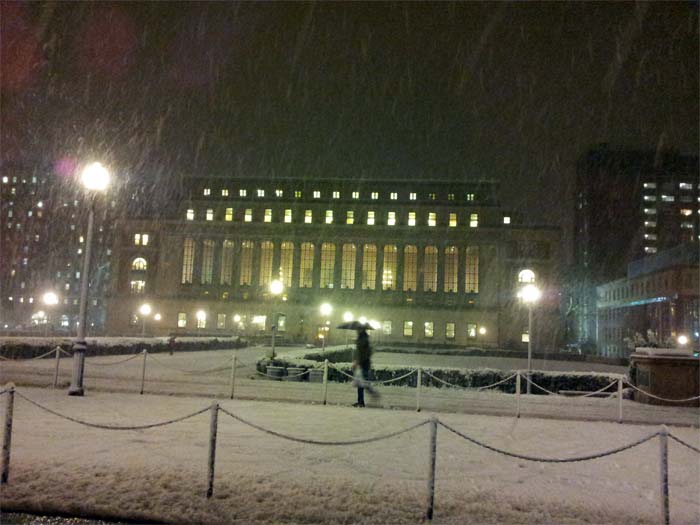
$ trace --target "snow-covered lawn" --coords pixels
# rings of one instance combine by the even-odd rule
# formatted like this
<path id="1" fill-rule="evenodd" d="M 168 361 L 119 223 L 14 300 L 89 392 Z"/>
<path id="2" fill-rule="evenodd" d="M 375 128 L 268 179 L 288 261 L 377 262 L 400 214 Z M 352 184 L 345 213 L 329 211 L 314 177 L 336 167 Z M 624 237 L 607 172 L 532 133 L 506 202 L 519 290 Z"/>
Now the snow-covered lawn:
<path id="1" fill-rule="evenodd" d="M 320 446 L 291 442 L 256 430 L 220 413 L 214 498 L 205 499 L 209 413 L 165 427 L 140 431 L 111 431 L 88 428 L 47 413 L 20 398 L 16 399 L 10 482 L 2 491 L 2 509 L 112 516 L 137 520 L 155 519 L 173 523 L 419 523 L 426 509 L 429 441 L 429 428 L 425 426 L 393 438 L 366 445 Z M 439 427 L 437 443 L 437 478 L 434 523 L 485 524 L 541 523 L 552 524 L 659 523 L 659 451 L 658 438 L 630 450 L 603 459 L 567 464 L 545 464 L 513 459 L 473 445 Z M 254 423 L 279 432 L 319 440 L 343 440 L 377 435 L 405 428 L 435 415 L 445 423 L 485 443 L 519 453 L 551 457 L 568 457 L 606 450 L 634 441 L 658 429 L 654 426 L 467 415 L 266 402 L 221 400 L 221 406 Z M 19 388 L 19 392 L 59 412 L 93 422 L 113 424 L 142 424 L 174 418 L 208 406 L 208 399 L 92 392 L 80 399 L 49 389 Z M 700 457 L 688 449 L 669 441 L 671 523 L 691 525 L 700 522 Z M 700 445 L 697 429 L 670 427 L 671 432 L 695 446 Z"/>

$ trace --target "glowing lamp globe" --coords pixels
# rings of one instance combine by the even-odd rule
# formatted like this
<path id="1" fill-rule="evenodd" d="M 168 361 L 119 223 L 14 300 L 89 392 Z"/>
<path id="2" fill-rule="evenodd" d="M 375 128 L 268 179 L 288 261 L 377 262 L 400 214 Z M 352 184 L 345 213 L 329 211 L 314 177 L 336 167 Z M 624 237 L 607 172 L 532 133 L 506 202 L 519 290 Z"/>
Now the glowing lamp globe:
<path id="1" fill-rule="evenodd" d="M 139 309 L 139 313 L 144 316 L 149 316 L 152 310 L 151 306 L 148 304 L 142 304 Z"/>
<path id="2" fill-rule="evenodd" d="M 536 286 L 532 284 L 528 284 L 520 290 L 519 296 L 525 303 L 529 303 L 531 304 L 537 302 L 541 297 L 542 293 L 540 289 Z"/>
<path id="3" fill-rule="evenodd" d="M 346 322 L 352 322 L 354 319 L 354 317 L 352 313 L 348 311 L 343 314 L 343 321 Z"/>
<path id="4" fill-rule="evenodd" d="M 274 280 L 270 282 L 269 288 L 270 292 L 274 295 L 278 295 L 282 293 L 284 289 L 283 283 L 279 280 Z"/>
<path id="5" fill-rule="evenodd" d="M 81 181 L 86 189 L 96 191 L 104 191 L 109 184 L 109 180 L 110 178 L 108 170 L 99 162 L 91 163 L 83 169 L 81 176 Z"/>
<path id="6" fill-rule="evenodd" d="M 332 306 L 328 303 L 323 303 L 320 307 L 320 311 L 321 315 L 325 316 L 329 316 L 332 312 Z"/>

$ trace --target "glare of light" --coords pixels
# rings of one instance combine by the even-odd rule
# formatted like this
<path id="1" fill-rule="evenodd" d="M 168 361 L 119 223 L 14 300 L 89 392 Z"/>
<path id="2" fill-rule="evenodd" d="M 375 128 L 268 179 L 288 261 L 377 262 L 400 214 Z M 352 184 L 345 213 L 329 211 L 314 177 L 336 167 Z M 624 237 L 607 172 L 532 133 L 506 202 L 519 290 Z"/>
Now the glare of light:
<path id="1" fill-rule="evenodd" d="M 241 316 L 237 314 L 236 313 L 233 317 L 234 322 L 239 323 L 241 320 Z"/>
<path id="2" fill-rule="evenodd" d="M 478 331 L 480 335 L 485 335 L 487 331 L 485 327 L 481 326 Z"/>
<path id="3" fill-rule="evenodd" d="M 536 285 L 532 284 L 528 284 L 522 288 L 518 294 L 518 297 L 526 303 L 534 303 L 538 301 L 541 297 L 542 293 L 540 289 Z"/>
<path id="4" fill-rule="evenodd" d="M 83 169 L 81 176 L 81 182 L 87 189 L 97 191 L 104 191 L 108 186 L 110 177 L 107 169 L 99 162 L 95 162 L 88 165 Z"/>
<path id="5" fill-rule="evenodd" d="M 162 317 L 160 313 L 156 313 L 154 316 L 154 320 L 156 321 L 160 321 L 162 318 Z"/>
<path id="6" fill-rule="evenodd" d="M 352 313 L 348 311 L 343 314 L 343 321 L 346 322 L 352 322 L 354 319 L 354 317 Z"/>
<path id="7" fill-rule="evenodd" d="M 679 335 L 677 339 L 678 344 L 679 344 L 682 346 L 686 345 L 688 342 L 688 337 L 685 335 Z"/>
<path id="8" fill-rule="evenodd" d="M 380 328 L 381 327 L 380 323 L 376 320 L 371 320 L 370 319 L 369 324 L 372 328 L 376 330 Z"/>
<path id="9" fill-rule="evenodd" d="M 198 310 L 196 313 L 196 318 L 198 321 L 202 321 L 206 320 L 206 312 L 202 310 Z"/>
<path id="10" fill-rule="evenodd" d="M 35 313 L 35 317 L 40 318 L 44 318 L 46 316 L 45 312 L 40 310 Z"/>
<path id="11" fill-rule="evenodd" d="M 361 324 L 366 324 L 367 322 L 367 318 L 365 316 L 361 316 L 358 320 Z"/>
<path id="12" fill-rule="evenodd" d="M 44 304 L 49 305 L 54 305 L 58 304 L 59 300 L 58 296 L 56 293 L 52 292 L 47 292 L 43 295 L 42 299 Z"/>
<path id="13" fill-rule="evenodd" d="M 321 315 L 325 316 L 329 316 L 332 312 L 332 306 L 328 303 L 323 303 L 320 307 L 320 311 Z"/>
<path id="14" fill-rule="evenodd" d="M 318 335 L 319 339 L 323 339 L 325 338 L 324 334 L 320 334 Z"/>
<path id="15" fill-rule="evenodd" d="M 152 310 L 152 309 L 150 305 L 146 303 L 145 303 L 141 305 L 139 309 L 139 313 L 144 316 L 149 316 Z"/>
<path id="16" fill-rule="evenodd" d="M 269 288 L 270 292 L 274 295 L 279 295 L 283 292 L 284 288 L 284 287 L 283 283 L 279 280 L 274 280 L 270 282 Z"/>

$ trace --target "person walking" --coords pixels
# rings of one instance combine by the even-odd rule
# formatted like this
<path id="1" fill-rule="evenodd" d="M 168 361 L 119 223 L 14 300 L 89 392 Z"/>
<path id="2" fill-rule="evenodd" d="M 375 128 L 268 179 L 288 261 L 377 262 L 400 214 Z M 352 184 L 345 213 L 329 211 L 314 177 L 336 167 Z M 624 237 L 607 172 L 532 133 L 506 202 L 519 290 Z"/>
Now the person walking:
<path id="1" fill-rule="evenodd" d="M 354 382 L 357 387 L 357 402 L 352 405 L 355 407 L 365 407 L 364 396 L 364 391 L 367 390 L 370 395 L 378 396 L 378 392 L 372 388 L 369 382 L 369 372 L 371 364 L 371 350 L 368 333 L 365 327 L 360 327 L 358 332 L 355 351 L 353 357 Z"/>

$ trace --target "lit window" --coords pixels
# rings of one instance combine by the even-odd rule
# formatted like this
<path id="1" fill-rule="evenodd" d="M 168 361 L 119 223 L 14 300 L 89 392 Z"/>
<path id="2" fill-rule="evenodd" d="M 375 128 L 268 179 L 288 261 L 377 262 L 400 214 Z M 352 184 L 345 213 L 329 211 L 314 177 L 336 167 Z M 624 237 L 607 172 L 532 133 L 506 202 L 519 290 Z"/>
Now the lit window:
<path id="1" fill-rule="evenodd" d="M 431 321 L 428 321 L 424 322 L 424 337 L 428 338 L 432 338 L 434 334 L 434 323 Z"/>
<path id="2" fill-rule="evenodd" d="M 447 322 L 445 326 L 445 338 L 448 339 L 454 339 L 455 337 L 455 323 L 453 322 Z"/>
<path id="3" fill-rule="evenodd" d="M 79 243 L 82 243 L 80 244 L 84 243 L 84 238 L 81 234 L 81 236 L 79 236 Z"/>
<path id="4" fill-rule="evenodd" d="M 503 219 L 503 224 L 511 224 L 511 217 L 509 216 L 504 216 Z"/>
<path id="5" fill-rule="evenodd" d="M 325 219 L 325 223 L 328 224 L 332 224 L 333 222 L 333 210 L 326 210 Z"/>
<path id="6" fill-rule="evenodd" d="M 432 227 L 436 226 L 436 213 L 434 212 L 429 212 L 428 215 L 428 220 L 427 222 L 428 226 Z"/>
<path id="7" fill-rule="evenodd" d="M 298 199 L 302 197 L 302 192 L 299 190 L 295 190 L 294 192 L 294 196 L 297 200 Z"/>
<path id="8" fill-rule="evenodd" d="M 353 191 L 352 194 L 352 199 L 359 199 L 360 195 L 358 191 Z"/>
<path id="9" fill-rule="evenodd" d="M 644 249 L 645 253 L 647 253 L 652 254 L 657 252 L 657 248 L 656 247 L 646 246 Z"/>
<path id="10" fill-rule="evenodd" d="M 7 176 L 5 176 L 2 178 L 2 182 L 4 183 L 8 183 L 8 179 L 9 180 Z"/>
<path id="11" fill-rule="evenodd" d="M 259 264 L 258 268 L 259 278 L 258 284 L 264 288 L 269 288 L 272 279 L 273 267 L 274 243 L 268 241 L 264 241 L 259 244 Z"/>
<path id="12" fill-rule="evenodd" d="M 679 188 L 682 190 L 692 190 L 693 187 L 692 183 L 681 182 L 680 184 L 679 182 Z"/>
<path id="13" fill-rule="evenodd" d="M 220 313 L 218 314 L 217 315 L 217 328 L 220 329 L 224 329 L 226 326 L 226 314 Z"/>
<path id="14" fill-rule="evenodd" d="M 398 251 L 396 245 L 385 245 L 383 251 L 382 287 L 382 290 L 396 290 L 396 281 L 398 257 Z"/>
<path id="15" fill-rule="evenodd" d="M 221 196 L 227 197 L 228 195 L 229 197 L 229 190 L 224 188 L 225 189 L 221 189 Z"/>
<path id="16" fill-rule="evenodd" d="M 319 199 L 321 196 L 321 192 L 317 190 L 313 191 L 313 198 L 315 199 Z"/>
<path id="17" fill-rule="evenodd" d="M 143 246 L 144 246 L 148 245 L 149 239 L 149 235 L 144 233 L 145 234 L 142 234 L 141 242 Z"/>
<path id="18" fill-rule="evenodd" d="M 343 244 L 342 251 L 342 257 L 341 261 L 342 265 L 341 270 L 341 289 L 355 289 L 356 250 L 355 244 Z"/>
<path id="19" fill-rule="evenodd" d="M 477 213 L 474 213 L 470 214 L 470 219 L 469 226 L 473 228 L 479 227 L 478 226 L 478 222 L 479 218 Z"/>
<path id="20" fill-rule="evenodd" d="M 245 209 L 244 218 L 244 222 L 252 222 L 252 209 Z"/>
<path id="21" fill-rule="evenodd" d="M 650 234 L 644 234 L 644 239 L 651 240 L 657 240 L 657 234 L 652 233 Z"/>
<path id="22" fill-rule="evenodd" d="M 376 244 L 365 244 L 363 248 L 362 261 L 362 281 L 361 286 L 363 290 L 372 290 L 376 289 L 376 274 L 377 252 Z"/>
<path id="23" fill-rule="evenodd" d="M 691 222 L 681 222 L 680 227 L 683 229 L 692 229 L 693 227 L 693 223 Z"/>
<path id="24" fill-rule="evenodd" d="M 454 201 L 455 199 L 455 195 L 453 193 L 449 193 L 448 196 L 448 201 Z"/>
<path id="25" fill-rule="evenodd" d="M 408 215 L 408 220 L 407 222 L 408 226 L 415 226 L 416 224 L 416 212 L 409 212 Z"/>
<path id="26" fill-rule="evenodd" d="M 657 186 L 656 183 L 652 182 L 645 182 L 643 185 L 644 189 L 656 189 Z"/>
<path id="27" fill-rule="evenodd" d="M 473 193 L 467 193 L 466 198 L 467 201 L 474 201 L 475 199 L 475 194 Z"/>
<path id="28" fill-rule="evenodd" d="M 212 221 L 214 218 L 214 214 L 213 209 L 207 209 L 206 212 L 206 220 L 208 221 Z"/>
<path id="29" fill-rule="evenodd" d="M 197 312 L 196 319 L 196 327 L 199 328 L 206 328 L 206 314 L 203 314 L 205 313 L 201 310 Z"/>
<path id="30" fill-rule="evenodd" d="M 373 211 L 368 211 L 367 214 L 367 225 L 374 225 L 375 223 L 375 212 Z"/>
<path id="31" fill-rule="evenodd" d="M 251 241 L 242 241 L 240 245 L 241 246 L 239 259 L 240 263 L 239 284 L 242 286 L 248 286 L 252 285 L 253 260 L 254 250 L 254 243 Z"/>
<path id="32" fill-rule="evenodd" d="M 398 197 L 397 192 L 391 192 L 390 195 L 390 199 L 393 200 L 397 200 Z"/>
<path id="33" fill-rule="evenodd" d="M 655 208 L 644 208 L 644 213 L 648 215 L 656 215 L 657 212 Z"/>
<path id="34" fill-rule="evenodd" d="M 380 197 L 379 196 L 378 192 L 371 192 L 371 198 L 372 200 L 376 200 Z"/>
<path id="35" fill-rule="evenodd" d="M 239 192 L 239 196 L 242 197 L 246 197 L 247 195 L 247 190 L 245 189 L 240 189 Z"/>
<path id="36" fill-rule="evenodd" d="M 458 293 L 458 248 L 455 246 L 449 246 L 444 249 L 444 266 L 443 270 L 444 282 L 444 292 L 449 293 Z"/>
<path id="37" fill-rule="evenodd" d="M 403 326 L 403 335 L 406 337 L 412 337 L 413 335 L 413 321 L 404 321 Z"/>
<path id="38" fill-rule="evenodd" d="M 529 341 L 529 334 L 527 331 L 523 331 L 521 335 L 521 342 L 526 343 L 530 342 Z"/>
<path id="39" fill-rule="evenodd" d="M 346 224 L 354 224 L 354 211 L 348 210 L 346 213 Z"/>
<path id="40" fill-rule="evenodd" d="M 413 201 L 415 201 L 417 198 L 417 196 L 415 192 L 411 192 L 410 194 L 409 192 L 409 199 Z"/>
<path id="41" fill-rule="evenodd" d="M 387 221 L 387 225 L 391 226 L 395 226 L 396 222 L 396 212 L 388 212 Z"/>
<path id="42" fill-rule="evenodd" d="M 436 200 L 436 194 L 434 193 L 429 193 L 428 196 L 429 200 Z"/>
<path id="43" fill-rule="evenodd" d="M 265 195 L 265 190 L 263 189 L 257 189 L 257 196 L 260 197 L 264 197 Z"/>
<path id="44" fill-rule="evenodd" d="M 211 193 L 211 189 L 209 188 L 204 188 L 203 193 L 204 196 L 209 196 Z"/>
<path id="45" fill-rule="evenodd" d="M 662 194 L 661 197 L 661 201 L 664 202 L 673 202 L 675 201 L 675 197 L 672 195 Z"/>
<path id="46" fill-rule="evenodd" d="M 519 272 L 518 277 L 518 283 L 535 283 L 536 278 L 535 274 L 532 270 L 528 269 L 524 269 Z"/>
<path id="47" fill-rule="evenodd" d="M 272 209 L 265 209 L 264 212 L 264 222 L 267 223 L 271 223 L 272 221 Z"/>
<path id="48" fill-rule="evenodd" d="M 225 211 L 225 221 L 229 222 L 233 221 L 233 208 L 226 208 Z"/>
<path id="49" fill-rule="evenodd" d="M 276 189 L 275 192 L 276 197 L 280 198 L 284 196 L 283 195 L 284 193 L 282 189 Z"/>
<path id="50" fill-rule="evenodd" d="M 656 221 L 644 221 L 644 226 L 647 227 L 651 228 L 655 228 L 657 225 Z"/>
<path id="51" fill-rule="evenodd" d="M 136 245 L 140 245 L 141 243 L 141 235 L 137 233 L 137 234 L 134 235 L 134 244 Z"/>
<path id="52" fill-rule="evenodd" d="M 188 237 L 184 240 L 183 247 L 182 271 L 181 284 L 192 284 L 195 249 L 195 244 L 193 239 Z"/>
<path id="53" fill-rule="evenodd" d="M 301 243 L 300 262 L 299 285 L 300 288 L 311 288 L 313 281 L 314 253 L 314 245 L 311 243 Z"/>
<path id="54" fill-rule="evenodd" d="M 657 199 L 655 195 L 644 195 L 643 199 L 644 201 L 655 202 Z"/>
<path id="55" fill-rule="evenodd" d="M 284 222 L 287 223 L 291 223 L 292 221 L 292 210 L 290 209 L 285 209 L 284 214 Z"/>
<path id="56" fill-rule="evenodd" d="M 475 339 L 477 336 L 477 325 L 473 323 L 467 323 L 467 338 L 470 339 Z"/>
<path id="57" fill-rule="evenodd" d="M 692 215 L 692 210 L 690 209 L 681 209 L 680 212 L 680 214 L 684 216 L 688 216 Z"/>
<path id="58" fill-rule="evenodd" d="M 391 335 L 392 333 L 392 321 L 388 320 L 386 320 L 382 322 L 382 331 L 384 335 Z"/>
<path id="59" fill-rule="evenodd" d="M 457 225 L 457 214 L 455 213 L 450 213 L 449 216 L 449 227 L 456 227 Z"/>
<path id="60" fill-rule="evenodd" d="M 333 191 L 332 194 L 332 198 L 335 199 L 339 199 L 340 197 L 340 192 L 338 191 Z"/>
<path id="61" fill-rule="evenodd" d="M 193 209 L 187 209 L 186 214 L 186 220 L 194 220 L 195 216 L 195 213 Z"/>
<path id="62" fill-rule="evenodd" d="M 312 214 L 312 210 L 308 210 L 308 208 L 305 212 L 304 222 L 308 224 L 312 223 L 313 216 Z"/>
<path id="63" fill-rule="evenodd" d="M 336 251 L 335 245 L 332 243 L 322 243 L 321 248 L 320 280 L 319 283 L 319 288 L 334 288 L 335 255 Z"/>
<path id="64" fill-rule="evenodd" d="M 424 250 L 424 267 L 423 265 L 424 273 L 424 281 L 423 292 L 437 292 L 438 264 L 438 249 L 434 246 L 426 246 Z"/>

